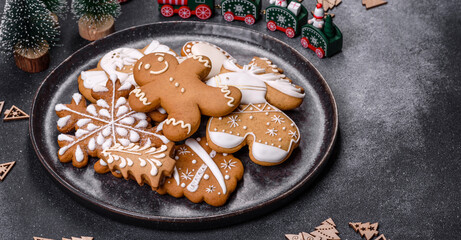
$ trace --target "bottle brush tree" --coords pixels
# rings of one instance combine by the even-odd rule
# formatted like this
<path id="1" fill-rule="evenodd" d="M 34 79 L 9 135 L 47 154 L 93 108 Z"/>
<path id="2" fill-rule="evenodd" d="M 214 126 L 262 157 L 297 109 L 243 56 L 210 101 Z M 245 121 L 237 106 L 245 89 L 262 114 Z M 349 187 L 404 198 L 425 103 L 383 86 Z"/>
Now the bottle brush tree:
<path id="1" fill-rule="evenodd" d="M 73 0 L 72 5 L 72 10 L 74 14 L 79 20 L 79 32 L 81 37 L 91 41 L 96 40 L 114 32 L 114 20 L 120 13 L 120 5 L 117 0 Z"/>
<path id="2" fill-rule="evenodd" d="M 52 13 L 60 17 L 64 17 L 67 9 L 67 1 L 65 0 L 41 0 L 45 5 L 48 10 Z"/>
<path id="3" fill-rule="evenodd" d="M 59 28 L 51 16 L 50 12 L 40 0 L 8 0 L 4 9 L 4 13 L 1 18 L 0 31 L 0 45 L 2 52 L 13 53 L 16 65 L 21 69 L 28 72 L 39 72 L 48 68 L 50 59 L 48 49 L 55 44 L 59 39 Z"/>

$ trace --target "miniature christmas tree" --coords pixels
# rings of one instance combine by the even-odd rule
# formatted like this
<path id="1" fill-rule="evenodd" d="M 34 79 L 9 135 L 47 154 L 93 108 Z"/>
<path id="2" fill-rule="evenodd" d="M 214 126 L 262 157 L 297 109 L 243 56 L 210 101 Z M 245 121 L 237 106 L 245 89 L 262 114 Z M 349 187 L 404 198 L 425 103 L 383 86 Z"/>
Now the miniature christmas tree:
<path id="1" fill-rule="evenodd" d="M 64 14 L 67 8 L 67 1 L 65 0 L 41 0 L 45 5 L 48 10 L 54 14 L 55 14 L 61 17 L 64 17 Z"/>
<path id="2" fill-rule="evenodd" d="M 325 21 L 324 32 L 327 37 L 330 38 L 334 37 L 336 33 L 335 30 L 334 25 L 333 27 L 332 19 L 331 15 L 327 15 Z"/>
<path id="3" fill-rule="evenodd" d="M 377 231 L 378 227 L 378 223 L 370 224 L 369 222 L 365 223 L 357 222 L 359 223 L 349 223 L 350 226 L 363 237 L 365 237 L 365 239 L 370 240 L 374 237 L 378 235 L 379 232 Z"/>
<path id="4" fill-rule="evenodd" d="M 114 20 L 120 13 L 120 5 L 117 0 L 73 0 L 72 6 L 72 10 L 76 17 L 79 18 L 79 32 L 82 38 L 92 41 L 96 40 L 114 32 Z"/>
<path id="5" fill-rule="evenodd" d="M 0 45 L 3 52 L 13 52 L 14 54 L 16 65 L 21 69 L 28 72 L 39 72 L 48 68 L 49 62 L 49 56 L 48 51 L 50 46 L 57 42 L 60 33 L 59 30 L 50 14 L 50 12 L 40 0 L 9 0 L 6 4 L 1 20 Z"/>

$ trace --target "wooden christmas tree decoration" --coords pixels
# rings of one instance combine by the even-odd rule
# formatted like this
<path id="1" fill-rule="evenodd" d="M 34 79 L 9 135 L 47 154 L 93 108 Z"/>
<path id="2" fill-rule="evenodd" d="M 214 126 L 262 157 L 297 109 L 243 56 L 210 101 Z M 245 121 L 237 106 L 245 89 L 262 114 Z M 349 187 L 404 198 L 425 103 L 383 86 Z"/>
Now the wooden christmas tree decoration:
<path id="1" fill-rule="evenodd" d="M 349 227 L 350 226 L 357 232 L 362 236 L 360 237 L 365 237 L 365 239 L 369 240 L 378 235 L 378 223 L 376 223 L 370 224 L 369 222 L 365 223 L 357 222 L 359 223 L 349 223 Z"/>
<path id="2" fill-rule="evenodd" d="M 38 237 L 34 237 L 33 236 L 34 240 L 54 240 L 52 239 L 44 238 Z"/>
<path id="3" fill-rule="evenodd" d="M 381 235 L 374 239 L 375 240 L 391 240 L 389 239 L 385 239 L 387 238 L 383 235 L 385 234 L 381 234 Z"/>
<path id="4" fill-rule="evenodd" d="M 323 7 L 325 12 L 329 10 L 330 9 L 334 8 L 334 7 L 339 5 L 342 1 L 343 0 L 317 0 L 318 3 L 322 3 Z"/>
<path id="5" fill-rule="evenodd" d="M 285 237 L 289 240 L 340 240 L 339 236 L 336 234 L 340 233 L 336 230 L 336 226 L 335 224 L 331 218 L 328 219 L 324 221 L 323 221 L 321 225 L 315 228 L 316 230 L 310 233 L 303 232 L 296 235 L 294 234 L 286 234 Z"/>
<path id="6" fill-rule="evenodd" d="M 366 5 L 365 6 L 367 10 L 371 8 L 386 4 L 387 4 L 387 2 L 382 0 L 362 0 L 362 5 Z"/>
<path id="7" fill-rule="evenodd" d="M 82 236 L 81 238 L 73 237 L 71 239 L 67 238 L 62 238 L 62 240 L 93 240 L 93 237 L 86 237 Z"/>
<path id="8" fill-rule="evenodd" d="M 42 71 L 48 68 L 50 60 L 49 51 L 50 45 L 52 45 L 58 40 L 59 32 L 55 22 L 51 16 L 50 12 L 40 0 L 9 0 L 6 4 L 1 20 L 0 46 L 4 52 L 13 53 L 16 65 L 23 71 L 34 73 Z"/>
<path id="9" fill-rule="evenodd" d="M 120 5 L 117 0 L 73 0 L 72 6 L 72 10 L 78 19 L 79 17 L 78 25 L 79 29 L 79 33 L 82 38 L 92 41 L 102 38 L 114 32 L 115 30 L 114 25 L 115 19 L 120 13 Z"/>
<path id="10" fill-rule="evenodd" d="M 17 120 L 30 118 L 28 117 L 30 116 L 23 111 L 17 107 L 13 105 L 10 109 L 6 110 L 4 114 L 5 114 L 5 116 L 3 120 L 4 121 Z"/>
<path id="11" fill-rule="evenodd" d="M 0 104 L 0 114 L 2 112 L 4 104 L 4 101 L 1 101 Z"/>
<path id="12" fill-rule="evenodd" d="M 6 176 L 10 170 L 11 170 L 15 163 L 14 161 L 12 162 L 11 162 L 0 164 L 0 181 L 4 181 L 3 180 Z"/>

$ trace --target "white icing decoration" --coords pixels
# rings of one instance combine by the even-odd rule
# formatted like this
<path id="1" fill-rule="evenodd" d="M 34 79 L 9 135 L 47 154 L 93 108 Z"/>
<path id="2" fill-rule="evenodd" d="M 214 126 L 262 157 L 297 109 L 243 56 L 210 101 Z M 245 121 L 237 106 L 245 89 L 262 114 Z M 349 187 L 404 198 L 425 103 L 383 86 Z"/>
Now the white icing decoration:
<path id="1" fill-rule="evenodd" d="M 84 159 L 84 155 L 79 145 L 77 145 L 75 152 L 75 160 L 78 162 L 82 162 Z"/>
<path id="2" fill-rule="evenodd" d="M 94 105 L 89 105 L 86 109 L 86 111 L 94 116 L 97 116 L 98 115 L 96 111 L 96 109 Z"/>
<path id="3" fill-rule="evenodd" d="M 135 121 L 136 120 L 132 117 L 125 117 L 127 118 L 123 118 L 122 120 L 118 121 L 123 124 L 132 125 Z M 135 126 L 136 128 L 139 126 Z"/>
<path id="4" fill-rule="evenodd" d="M 119 78 L 121 82 L 125 81 L 128 77 L 129 74 L 121 72 L 116 70 L 117 68 L 121 69 L 125 65 L 134 65 L 138 60 L 144 56 L 144 54 L 140 52 L 136 49 L 130 48 L 118 48 L 104 55 L 100 62 L 101 67 L 108 75 L 109 73 L 109 78 L 113 81 Z"/>
<path id="5" fill-rule="evenodd" d="M 208 180 L 209 179 L 209 175 L 207 174 L 205 174 L 203 178 L 206 180 Z"/>
<path id="6" fill-rule="evenodd" d="M 168 118 L 170 119 L 166 119 L 165 122 L 166 125 L 172 124 L 174 126 L 180 125 L 180 127 L 184 129 L 187 128 L 188 130 L 187 134 L 189 134 L 191 131 L 191 124 L 187 123 L 186 123 L 183 121 L 182 120 L 178 121 L 177 120 L 173 118 Z"/>
<path id="7" fill-rule="evenodd" d="M 229 175 L 225 175 L 225 180 L 229 180 L 230 178 L 230 176 Z"/>
<path id="8" fill-rule="evenodd" d="M 100 159 L 99 162 L 101 166 L 107 166 L 107 164 L 104 160 Z"/>
<path id="9" fill-rule="evenodd" d="M 58 119 L 57 124 L 60 128 L 63 128 L 68 122 L 71 117 L 71 115 L 69 115 Z"/>
<path id="10" fill-rule="evenodd" d="M 102 148 L 105 149 L 109 148 L 112 144 L 112 140 L 113 139 L 109 138 L 102 144 Z"/>
<path id="11" fill-rule="evenodd" d="M 165 109 L 161 107 L 160 107 L 156 110 L 162 114 L 166 114 L 167 113 Z"/>
<path id="12" fill-rule="evenodd" d="M 146 49 L 145 48 L 144 54 L 147 54 L 145 55 L 155 52 L 160 52 L 167 53 L 171 55 L 176 56 L 176 53 L 172 52 L 168 46 L 160 44 L 160 42 L 156 40 L 153 40 Z"/>
<path id="13" fill-rule="evenodd" d="M 76 129 L 75 136 L 75 137 L 79 138 L 89 132 L 87 130 L 79 129 L 77 131 Z"/>
<path id="14" fill-rule="evenodd" d="M 142 113 L 136 113 L 132 115 L 131 116 L 139 120 L 143 120 L 147 119 L 147 118 L 146 114 Z"/>
<path id="15" fill-rule="evenodd" d="M 168 61 L 164 61 L 165 66 L 164 68 L 157 71 L 150 71 L 150 74 L 157 75 L 163 73 L 167 71 L 169 67 L 169 65 Z M 155 55 L 160 55 L 160 53 L 155 53 Z"/>
<path id="16" fill-rule="evenodd" d="M 61 104 L 57 104 L 55 107 L 55 111 L 60 111 L 68 109 L 67 108 L 65 105 Z"/>
<path id="17" fill-rule="evenodd" d="M 96 146 L 95 139 L 93 138 L 91 138 L 88 144 L 88 149 L 92 151 L 95 150 Z"/>
<path id="18" fill-rule="evenodd" d="M 101 109 L 100 111 L 99 109 L 99 114 L 105 117 L 110 118 L 111 118 L 111 116 L 108 110 L 106 109 Z"/>
<path id="19" fill-rule="evenodd" d="M 180 182 L 180 179 L 178 171 L 176 167 L 176 165 L 174 168 L 173 177 L 177 185 L 179 186 Z"/>
<path id="20" fill-rule="evenodd" d="M 277 163 L 285 159 L 289 153 L 289 152 L 276 147 L 270 146 L 263 144 L 255 142 L 254 142 L 252 147 L 252 151 L 253 157 L 259 161 L 264 162 L 273 163 Z"/>
<path id="21" fill-rule="evenodd" d="M 115 106 L 115 108 L 118 108 L 123 105 L 127 103 L 127 102 L 126 98 L 122 97 L 118 98 L 120 99 L 117 99 Z"/>
<path id="22" fill-rule="evenodd" d="M 88 89 L 94 89 L 95 86 L 105 87 L 107 83 L 108 79 L 107 74 L 103 71 L 82 71 L 81 74 L 81 78 L 83 81 L 83 86 Z"/>
<path id="23" fill-rule="evenodd" d="M 102 99 L 98 99 L 100 100 L 97 100 L 96 104 L 101 107 L 106 108 L 110 108 L 109 104 L 104 100 Z"/>
<path id="24" fill-rule="evenodd" d="M 91 122 L 93 120 L 86 118 L 82 118 L 84 119 L 79 119 L 76 124 L 77 124 L 78 127 L 82 127 Z"/>
<path id="25" fill-rule="evenodd" d="M 204 174 L 207 168 L 208 168 L 206 164 L 201 164 L 203 165 L 199 168 L 194 177 L 187 187 L 187 189 L 189 192 L 193 192 L 197 191 L 197 190 L 199 186 L 200 181 Z"/>
<path id="26" fill-rule="evenodd" d="M 151 102 L 148 102 L 147 98 L 145 93 L 140 90 L 142 89 L 138 87 L 136 88 L 129 93 L 131 94 L 135 94 L 135 96 L 144 104 L 142 105 L 146 105 L 146 106 L 151 104 Z"/>
<path id="27" fill-rule="evenodd" d="M 66 141 L 70 142 L 74 141 L 74 139 L 68 135 L 64 134 L 59 134 L 58 137 L 58 141 Z"/>
<path id="28" fill-rule="evenodd" d="M 105 137 L 109 136 L 112 132 L 112 130 L 110 126 L 106 127 L 102 132 L 102 135 Z"/>
<path id="29" fill-rule="evenodd" d="M 186 185 L 185 183 L 181 183 L 181 187 L 183 188 L 187 186 Z"/>
<path id="30" fill-rule="evenodd" d="M 195 160 L 196 159 L 192 160 L 192 164 L 196 164 L 198 162 Z"/>
<path id="31" fill-rule="evenodd" d="M 218 167 L 208 154 L 200 145 L 195 139 L 190 138 L 185 141 L 185 144 L 191 148 L 202 160 L 210 169 L 213 174 L 217 180 L 222 189 L 224 195 L 227 191 L 223 176 Z"/>
<path id="32" fill-rule="evenodd" d="M 135 79 L 132 76 L 131 74 L 130 77 L 117 89 L 120 91 L 127 90 L 131 89 L 131 88 L 133 85 L 132 81 Z M 133 80 L 130 79 L 133 78 L 133 79 Z"/>
<path id="33" fill-rule="evenodd" d="M 130 140 L 122 138 L 119 138 L 118 140 L 123 146 L 127 146 L 132 142 Z"/>
<path id="34" fill-rule="evenodd" d="M 146 120 L 143 120 L 139 121 L 139 123 L 134 127 L 137 128 L 143 128 L 148 126 L 148 122 Z"/>
<path id="35" fill-rule="evenodd" d="M 140 139 L 140 135 L 138 133 L 134 131 L 130 131 L 130 135 L 129 137 L 130 141 L 135 142 L 139 141 Z"/>
<path id="36" fill-rule="evenodd" d="M 126 106 L 121 106 L 120 108 L 119 106 L 117 113 L 116 112 L 116 117 L 117 117 L 121 116 L 129 111 L 128 107 Z"/>
<path id="37" fill-rule="evenodd" d="M 75 103 L 78 104 L 79 104 L 82 98 L 82 95 L 78 93 L 74 93 L 72 97 Z"/>
<path id="38" fill-rule="evenodd" d="M 220 71 L 223 64 L 230 56 L 227 53 L 227 55 L 221 50 L 216 46 L 203 42 L 197 42 L 192 45 L 192 46 L 189 52 L 194 55 L 203 55 L 209 58 L 211 62 L 212 66 L 211 70 L 207 77 L 205 78 L 207 79 L 216 75 L 219 74 Z M 187 46 L 190 46 L 189 43 L 186 43 Z"/>
<path id="39" fill-rule="evenodd" d="M 87 125 L 87 130 L 92 131 L 100 127 L 96 125 L 95 125 L 91 123 Z"/>
<path id="40" fill-rule="evenodd" d="M 104 138 L 101 133 L 99 133 L 96 140 L 98 145 L 102 145 L 104 142 Z"/>
<path id="41" fill-rule="evenodd" d="M 118 127 L 115 128 L 116 131 L 119 135 L 125 137 L 123 136 L 127 136 L 128 132 L 129 131 L 124 128 Z"/>

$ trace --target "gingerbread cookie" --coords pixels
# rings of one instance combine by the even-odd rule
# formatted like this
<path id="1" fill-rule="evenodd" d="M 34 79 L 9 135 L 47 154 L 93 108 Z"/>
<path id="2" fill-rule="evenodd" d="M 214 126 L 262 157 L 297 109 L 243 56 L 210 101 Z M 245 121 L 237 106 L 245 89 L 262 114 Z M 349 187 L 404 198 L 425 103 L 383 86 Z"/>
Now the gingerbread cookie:
<path id="1" fill-rule="evenodd" d="M 206 57 L 200 56 L 193 56 L 185 60 L 179 64 L 177 59 L 172 55 L 161 53 L 154 53 L 146 55 L 135 64 L 134 77 L 137 83 L 141 87 L 133 90 L 130 94 L 129 103 L 133 110 L 141 112 L 149 112 L 161 106 L 166 110 L 168 117 L 164 122 L 163 127 L 163 134 L 169 139 L 173 141 L 180 141 L 185 139 L 195 133 L 200 124 L 201 115 L 214 116 L 221 116 L 229 114 L 240 104 L 241 94 L 237 88 L 225 86 L 214 87 L 208 86 L 202 81 L 209 72 L 211 68 L 210 60 Z"/>
<path id="2" fill-rule="evenodd" d="M 84 97 L 93 103 L 97 102 L 91 95 L 91 90 L 95 88 L 103 88 L 106 84 L 109 78 L 113 80 L 120 80 L 122 86 L 126 81 L 132 85 L 136 86 L 133 76 L 133 67 L 137 60 L 147 54 L 154 52 L 164 52 L 176 56 L 175 52 L 171 50 L 168 46 L 161 44 L 154 39 L 149 45 L 142 49 L 126 48 L 119 48 L 111 51 L 103 56 L 99 62 L 97 68 L 86 71 L 82 71 L 78 79 L 79 85 L 79 90 Z"/>
<path id="3" fill-rule="evenodd" d="M 221 68 L 223 64 L 226 60 L 235 60 L 231 55 L 221 48 L 213 44 L 207 42 L 199 41 L 192 41 L 185 43 L 181 51 L 181 55 L 190 57 L 194 55 L 199 56 L 201 55 L 209 58 L 211 62 L 212 67 L 210 72 L 205 79 L 208 79 L 220 73 Z"/>
<path id="4" fill-rule="evenodd" d="M 150 144 L 165 144 L 170 141 L 159 133 L 150 125 L 149 120 L 145 113 L 139 113 L 131 110 L 126 99 L 133 87 L 126 88 L 126 85 L 121 85 L 119 80 L 111 80 L 106 83 L 105 87 L 93 91 L 92 96 L 97 100 L 97 104 L 91 104 L 87 106 L 85 99 L 78 93 L 73 94 L 71 104 L 57 104 L 55 108 L 57 114 L 59 118 L 57 125 L 58 130 L 63 133 L 58 136 L 58 143 L 60 147 L 58 153 L 58 157 L 61 162 L 67 162 L 72 161 L 73 165 L 77 167 L 82 167 L 87 165 L 88 159 L 88 155 L 96 157 L 103 150 L 110 147 L 117 142 L 126 147 L 131 143 Z M 74 130 L 74 135 L 64 134 Z"/>
<path id="5" fill-rule="evenodd" d="M 248 144 L 250 151 L 250 157 L 255 163 L 266 166 L 276 165 L 285 161 L 299 144 L 300 134 L 298 127 L 289 117 L 277 108 L 281 106 L 285 109 L 291 109 L 299 105 L 304 96 L 303 89 L 294 85 L 282 74 L 276 74 L 273 66 L 262 66 L 266 69 L 256 66 L 256 61 L 252 61 L 253 64 L 240 67 L 233 61 L 226 61 L 223 66 L 223 73 L 207 81 L 209 86 L 236 86 L 241 90 L 242 94 L 241 106 L 234 112 L 224 117 L 210 118 L 207 125 L 207 136 L 210 147 L 219 152 L 233 153 Z M 272 93 L 276 96 L 277 102 L 273 101 Z M 272 92 L 267 89 L 274 88 Z"/>
<path id="6" fill-rule="evenodd" d="M 207 140 L 198 138 L 197 139 L 188 138 L 183 146 L 177 146 L 176 157 L 177 161 L 172 178 L 166 178 L 164 184 L 156 191 L 161 194 L 168 194 L 178 198 L 184 196 L 194 203 L 199 203 L 203 201 L 213 206 L 220 206 L 224 205 L 231 194 L 236 189 L 237 183 L 243 176 L 244 168 L 240 160 L 234 157 L 230 154 L 217 153 L 207 146 Z"/>
<path id="7" fill-rule="evenodd" d="M 165 176 L 171 176 L 176 162 L 173 158 L 174 156 L 174 143 L 170 141 L 170 143 L 156 147 L 150 144 L 142 146 L 132 143 L 127 146 L 123 146 L 117 143 L 111 147 L 103 150 L 100 156 L 104 163 L 107 164 L 109 170 L 121 175 L 125 180 L 133 179 L 141 186 L 145 183 L 149 185 L 154 191 L 158 188 L 160 183 Z"/>

